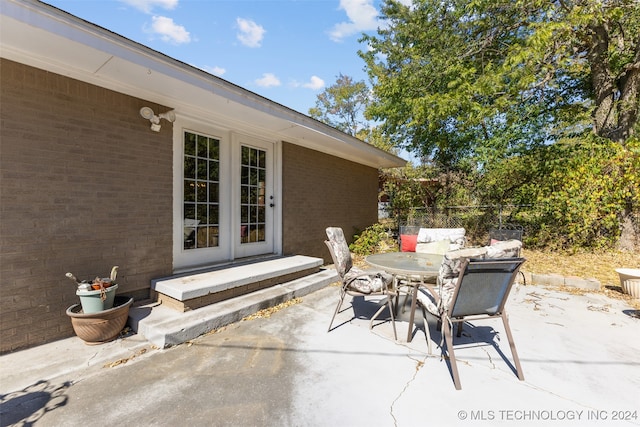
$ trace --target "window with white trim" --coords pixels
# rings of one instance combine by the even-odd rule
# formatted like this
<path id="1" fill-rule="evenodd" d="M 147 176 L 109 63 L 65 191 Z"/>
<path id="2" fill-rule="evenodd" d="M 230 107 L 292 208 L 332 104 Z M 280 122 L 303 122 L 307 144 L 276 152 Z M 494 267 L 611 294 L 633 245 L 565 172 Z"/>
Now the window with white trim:
<path id="1" fill-rule="evenodd" d="M 219 246 L 220 224 L 220 140 L 188 131 L 184 131 L 184 150 L 183 163 L 184 167 L 183 184 L 184 191 L 183 196 L 184 249 L 189 250 Z"/>

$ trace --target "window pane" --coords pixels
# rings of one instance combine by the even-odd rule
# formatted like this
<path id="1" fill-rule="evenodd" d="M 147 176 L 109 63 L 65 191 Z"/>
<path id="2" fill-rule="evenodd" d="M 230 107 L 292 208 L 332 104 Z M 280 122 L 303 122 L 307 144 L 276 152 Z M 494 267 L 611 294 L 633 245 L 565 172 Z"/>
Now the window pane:
<path id="1" fill-rule="evenodd" d="M 208 158 L 218 160 L 219 158 L 219 140 L 215 139 L 209 139 L 209 153 Z"/>
<path id="2" fill-rule="evenodd" d="M 207 167 L 207 160 L 197 159 L 197 164 L 196 162 L 197 168 L 197 179 L 200 180 L 206 180 L 208 176 Z"/>
<path id="3" fill-rule="evenodd" d="M 197 230 L 197 242 L 196 244 L 198 248 L 204 248 L 209 246 L 207 244 L 208 240 L 208 228 L 206 227 L 198 227 Z"/>
<path id="4" fill-rule="evenodd" d="M 207 198 L 208 194 L 207 189 L 207 184 L 202 182 L 200 182 L 196 185 L 198 185 L 197 190 L 197 202 L 204 203 L 208 202 Z"/>
<path id="5" fill-rule="evenodd" d="M 184 183 L 184 201 L 187 202 L 195 202 L 195 181 L 185 180 Z"/>
<path id="6" fill-rule="evenodd" d="M 198 204 L 196 210 L 196 217 L 199 222 L 199 225 L 203 225 L 207 224 L 208 210 L 208 208 L 206 204 Z"/>
<path id="7" fill-rule="evenodd" d="M 245 186 L 242 186 L 241 188 L 241 192 L 240 196 L 241 200 L 241 204 L 248 204 L 249 202 L 249 188 Z"/>
<path id="8" fill-rule="evenodd" d="M 220 178 L 219 173 L 219 160 L 220 140 L 189 132 L 184 132 L 184 182 L 183 186 L 184 196 L 183 204 L 184 226 L 184 249 L 191 249 L 213 247 L 218 245 L 219 201 Z"/>
<path id="9" fill-rule="evenodd" d="M 205 158 L 209 157 L 208 156 L 208 138 L 204 136 L 198 136 L 198 144 L 197 149 L 198 157 Z"/>
<path id="10" fill-rule="evenodd" d="M 212 205 L 209 208 L 208 224 L 213 225 L 218 224 L 219 222 L 218 217 L 219 219 L 219 211 L 218 206 Z"/>
<path id="11" fill-rule="evenodd" d="M 219 185 L 214 183 L 210 183 L 208 186 L 209 190 L 209 202 L 212 203 L 219 203 Z"/>
<path id="12" fill-rule="evenodd" d="M 214 181 L 218 181 L 219 179 L 219 163 L 216 161 L 209 161 L 209 180 Z"/>
<path id="13" fill-rule="evenodd" d="M 195 204 L 189 203 L 185 203 L 184 206 L 184 214 L 185 218 L 191 219 L 195 219 Z"/>
<path id="14" fill-rule="evenodd" d="M 195 156 L 196 137 L 195 135 L 191 133 L 185 132 L 185 153 L 183 154 L 190 156 Z"/>
<path id="15" fill-rule="evenodd" d="M 191 157 L 185 157 L 184 162 L 184 177 L 187 178 L 195 179 L 196 178 L 195 165 L 195 158 Z"/>
<path id="16" fill-rule="evenodd" d="M 244 166 L 243 166 L 241 170 L 241 185 L 248 185 L 249 183 L 249 178 L 250 170 L 248 167 Z"/>
<path id="17" fill-rule="evenodd" d="M 241 218 L 242 230 L 246 231 L 241 235 L 241 243 L 264 241 L 265 231 L 266 212 L 265 205 L 266 197 L 265 193 L 266 177 L 266 151 L 254 148 L 246 147 L 242 147 L 241 184 Z"/>

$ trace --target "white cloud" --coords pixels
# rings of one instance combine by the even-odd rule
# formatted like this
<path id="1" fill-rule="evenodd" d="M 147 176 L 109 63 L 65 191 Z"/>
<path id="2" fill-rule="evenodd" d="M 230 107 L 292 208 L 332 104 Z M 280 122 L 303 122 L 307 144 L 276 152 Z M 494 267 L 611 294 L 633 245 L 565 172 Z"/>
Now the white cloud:
<path id="1" fill-rule="evenodd" d="M 310 81 L 302 85 L 303 87 L 308 88 L 313 90 L 317 90 L 322 89 L 325 85 L 325 81 L 317 76 L 313 75 L 310 79 Z"/>
<path id="2" fill-rule="evenodd" d="M 152 32 L 161 36 L 161 40 L 178 44 L 191 42 L 190 34 L 183 26 L 175 24 L 171 18 L 160 16 L 152 16 Z"/>
<path id="3" fill-rule="evenodd" d="M 242 18 L 237 18 L 236 21 L 239 31 L 237 35 L 238 40 L 243 44 L 249 47 L 260 47 L 263 38 L 266 31 L 262 26 L 254 22 L 254 21 Z"/>
<path id="4" fill-rule="evenodd" d="M 199 68 L 211 74 L 218 76 L 222 76 L 226 73 L 226 69 L 218 66 L 211 67 L 209 66 L 204 66 Z"/>
<path id="5" fill-rule="evenodd" d="M 276 87 L 281 85 L 280 81 L 274 74 L 270 73 L 264 73 L 262 77 L 258 79 L 255 80 L 255 82 L 258 86 L 265 87 Z"/>
<path id="6" fill-rule="evenodd" d="M 215 75 L 217 76 L 221 76 L 225 74 L 226 73 L 226 69 L 221 67 L 216 66 L 210 69 L 210 73 Z"/>
<path id="7" fill-rule="evenodd" d="M 173 10 L 178 4 L 178 0 L 120 0 L 124 3 L 136 8 L 146 13 L 151 13 L 154 7 L 159 7 L 168 10 Z"/>
<path id="8" fill-rule="evenodd" d="M 336 24 L 329 32 L 330 38 L 334 41 L 340 41 L 344 38 L 354 34 L 377 29 L 379 24 L 378 13 L 377 9 L 373 5 L 373 0 L 340 0 L 340 8 L 346 12 L 349 21 Z"/>

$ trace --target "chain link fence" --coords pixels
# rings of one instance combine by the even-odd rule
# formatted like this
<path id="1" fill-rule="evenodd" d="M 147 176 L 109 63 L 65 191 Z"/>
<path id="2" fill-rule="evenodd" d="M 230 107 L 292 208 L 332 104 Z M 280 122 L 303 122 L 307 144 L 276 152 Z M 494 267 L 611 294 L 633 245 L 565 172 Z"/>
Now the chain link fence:
<path id="1" fill-rule="evenodd" d="M 489 235 L 496 235 L 495 230 L 509 230 L 517 232 L 525 239 L 527 238 L 527 224 L 520 224 L 514 218 L 515 214 L 524 210 L 535 210 L 535 205 L 479 205 L 477 206 L 452 206 L 441 208 L 413 208 L 401 211 L 391 212 L 387 211 L 381 222 L 386 225 L 392 235 L 397 236 L 400 227 L 454 228 L 465 228 L 468 242 L 475 245 L 485 245 L 490 239 Z M 627 248 L 631 247 L 640 248 L 640 213 L 634 212 L 623 227 L 631 227 L 634 231 L 627 234 L 635 237 L 632 242 L 620 242 L 622 246 Z M 536 230 L 529 230 L 530 233 L 535 234 Z"/>
<path id="2" fill-rule="evenodd" d="M 414 208 L 401 212 L 395 212 L 395 215 L 388 215 L 384 222 L 388 225 L 390 231 L 396 236 L 400 227 L 455 228 L 465 228 L 468 242 L 472 244 L 482 245 L 488 243 L 491 230 L 518 230 L 521 235 L 527 233 L 521 226 L 513 221 L 511 214 L 521 207 L 529 207 L 530 205 L 483 205 L 479 206 L 451 206 L 439 209 L 431 208 Z"/>

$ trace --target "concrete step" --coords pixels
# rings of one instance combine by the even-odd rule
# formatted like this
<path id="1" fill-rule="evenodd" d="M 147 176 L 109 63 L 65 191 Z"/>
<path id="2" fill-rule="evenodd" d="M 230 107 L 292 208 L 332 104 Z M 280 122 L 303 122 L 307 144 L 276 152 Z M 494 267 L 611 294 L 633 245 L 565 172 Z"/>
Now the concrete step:
<path id="1" fill-rule="evenodd" d="M 129 315 L 129 324 L 134 331 L 141 335 L 158 348 L 165 348 L 183 343 L 211 331 L 235 322 L 262 309 L 268 308 L 295 298 L 303 296 L 320 289 L 338 280 L 338 275 L 333 268 L 321 268 L 319 272 L 297 279 L 209 305 L 190 311 L 180 312 L 157 303 L 152 303 L 135 307 L 131 307 Z"/>
<path id="2" fill-rule="evenodd" d="M 199 273 L 185 274 L 152 280 L 151 287 L 156 291 L 181 301 L 195 298 L 241 286 L 287 275 L 321 266 L 324 260 L 318 258 L 299 255 L 294 255 L 262 261 L 226 266 Z"/>
<path id="3" fill-rule="evenodd" d="M 291 281 L 317 272 L 324 262 L 321 258 L 299 255 L 274 257 L 269 259 L 252 259 L 220 266 L 209 270 L 182 274 L 169 277 L 152 280 L 151 287 L 157 294 L 158 301 L 178 311 L 187 311 L 200 308 L 214 303 L 233 298 L 278 284 Z"/>

